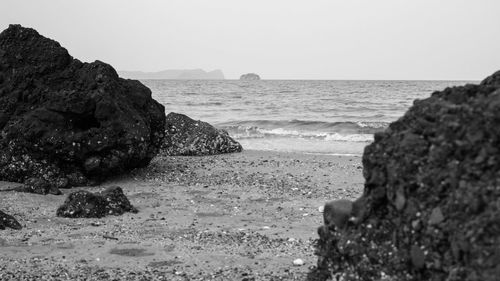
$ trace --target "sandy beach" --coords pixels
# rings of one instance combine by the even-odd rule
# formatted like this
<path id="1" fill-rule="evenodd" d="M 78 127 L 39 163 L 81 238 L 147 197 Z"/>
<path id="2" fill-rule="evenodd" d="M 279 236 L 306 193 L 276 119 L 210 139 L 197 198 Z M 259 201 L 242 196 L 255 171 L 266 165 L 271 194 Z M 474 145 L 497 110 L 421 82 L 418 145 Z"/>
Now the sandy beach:
<path id="1" fill-rule="evenodd" d="M 0 205 L 4 211 L 16 217 L 24 228 L 19 231 L 8 229 L 0 232 L 0 280 L 261 280 L 304 280 L 311 267 L 315 267 L 314 242 L 317 238 L 316 228 L 322 224 L 322 215 L 317 208 L 329 200 L 358 197 L 364 188 L 360 156 L 317 155 L 259 151 L 245 151 L 241 153 L 199 157 L 156 157 L 148 167 L 132 171 L 129 175 L 107 181 L 98 186 L 66 189 L 63 196 L 29 194 L 6 191 L 0 193 Z M 72 219 L 55 217 L 56 211 L 70 192 L 80 189 L 99 191 L 114 185 L 119 185 L 140 213 L 94 219 Z M 1 181 L 0 189 L 5 190 L 17 184 Z M 295 259 L 301 259 L 304 264 L 299 266 L 292 264 Z"/>

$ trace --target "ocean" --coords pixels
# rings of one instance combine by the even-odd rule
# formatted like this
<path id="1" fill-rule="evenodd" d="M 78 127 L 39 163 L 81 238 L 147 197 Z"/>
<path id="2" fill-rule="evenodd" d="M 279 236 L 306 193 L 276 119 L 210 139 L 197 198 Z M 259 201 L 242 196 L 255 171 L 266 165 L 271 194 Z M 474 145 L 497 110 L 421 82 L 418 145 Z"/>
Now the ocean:
<path id="1" fill-rule="evenodd" d="M 373 141 L 373 134 L 386 128 L 390 122 L 397 120 L 412 104 L 415 99 L 428 98 L 432 92 L 452 86 L 464 85 L 472 81 L 352 81 L 330 80 L 326 81 L 304 80 L 264 80 L 256 81 L 222 80 L 140 80 L 152 90 L 153 97 L 165 106 L 167 114 L 173 112 L 185 114 L 194 119 L 201 120 L 228 131 L 231 136 L 242 144 L 243 149 L 338 155 L 361 155 L 365 146 Z"/>

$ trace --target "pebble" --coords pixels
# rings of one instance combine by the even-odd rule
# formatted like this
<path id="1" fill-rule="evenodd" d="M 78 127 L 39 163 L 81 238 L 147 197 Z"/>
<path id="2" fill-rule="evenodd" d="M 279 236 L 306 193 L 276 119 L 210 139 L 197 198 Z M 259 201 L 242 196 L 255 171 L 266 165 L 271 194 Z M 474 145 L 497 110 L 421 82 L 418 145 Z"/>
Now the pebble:
<path id="1" fill-rule="evenodd" d="M 321 214 L 322 213 L 324 212 L 324 205 L 320 206 L 319 205 L 318 210 Z"/>
<path id="2" fill-rule="evenodd" d="M 296 266 L 300 266 L 304 265 L 304 261 L 303 260 L 299 258 L 300 259 L 296 259 L 293 261 L 293 265 Z"/>

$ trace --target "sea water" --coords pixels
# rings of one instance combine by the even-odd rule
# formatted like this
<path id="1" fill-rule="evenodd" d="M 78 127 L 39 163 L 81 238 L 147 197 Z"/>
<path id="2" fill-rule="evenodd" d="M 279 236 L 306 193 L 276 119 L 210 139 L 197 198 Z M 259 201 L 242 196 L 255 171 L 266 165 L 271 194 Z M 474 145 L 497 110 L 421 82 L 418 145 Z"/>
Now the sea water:
<path id="1" fill-rule="evenodd" d="M 385 129 L 389 124 L 401 117 L 412 104 L 414 100 L 428 98 L 435 90 L 442 90 L 447 87 L 468 84 L 472 81 L 328 81 L 270 80 L 250 81 L 228 80 L 142 80 L 152 91 L 153 97 L 165 106 L 166 113 L 173 112 L 185 114 L 194 119 L 207 122 L 219 128 L 224 129 L 246 149 L 253 150 L 267 150 L 289 152 L 348 155 L 361 155 L 365 146 L 372 142 L 374 133 Z"/>

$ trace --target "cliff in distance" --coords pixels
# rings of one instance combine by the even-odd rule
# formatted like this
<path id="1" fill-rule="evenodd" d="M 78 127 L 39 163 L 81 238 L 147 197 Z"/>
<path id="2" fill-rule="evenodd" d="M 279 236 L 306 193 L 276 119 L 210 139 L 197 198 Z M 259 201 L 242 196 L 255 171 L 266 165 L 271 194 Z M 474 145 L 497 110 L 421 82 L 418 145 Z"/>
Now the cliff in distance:
<path id="1" fill-rule="evenodd" d="M 201 69 L 188 69 L 184 70 L 165 70 L 157 72 L 128 71 L 120 71 L 118 72 L 121 77 L 129 79 L 161 79 L 184 80 L 224 80 L 225 78 L 223 73 L 221 70 L 205 71 Z"/>

